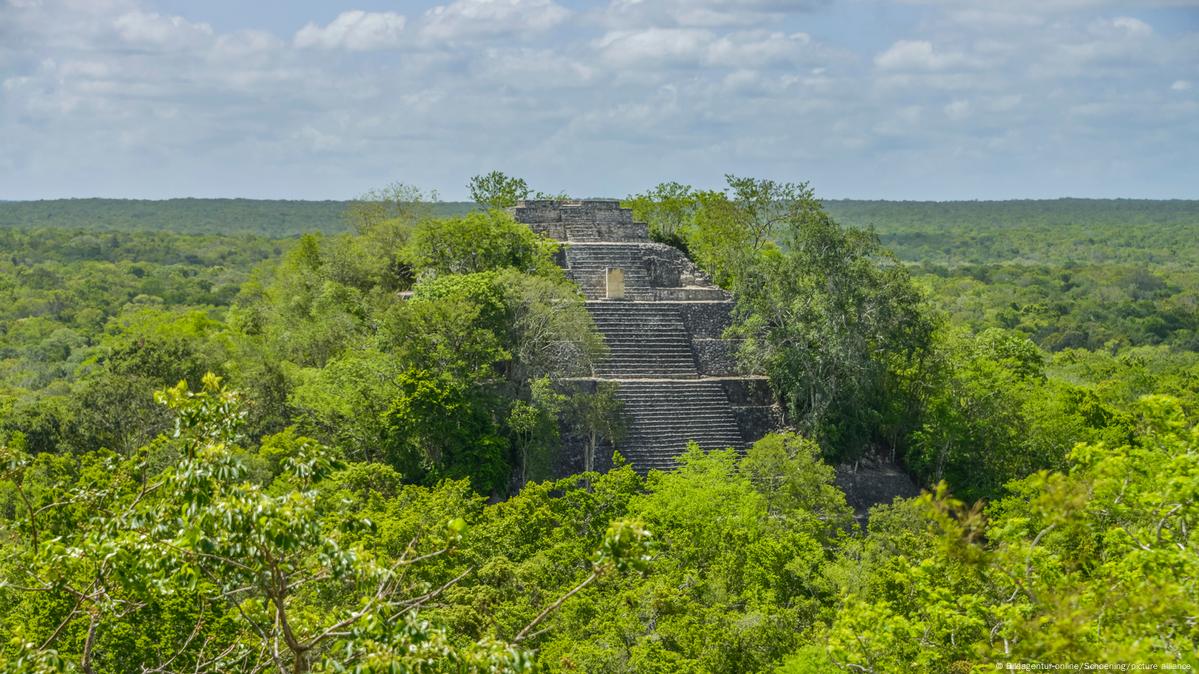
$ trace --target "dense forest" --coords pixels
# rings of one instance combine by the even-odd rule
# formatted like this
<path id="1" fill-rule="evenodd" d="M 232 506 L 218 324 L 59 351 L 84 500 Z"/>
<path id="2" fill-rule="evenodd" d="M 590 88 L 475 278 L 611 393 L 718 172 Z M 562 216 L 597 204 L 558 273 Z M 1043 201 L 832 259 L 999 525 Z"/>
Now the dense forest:
<path id="1" fill-rule="evenodd" d="M 400 184 L 343 203 L 217 200 L 0 202 L 0 671 L 25 672 L 828 672 L 980 672 L 1038 664 L 1140 665 L 1192 670 L 1199 656 L 1199 469 L 1199 201 L 1075 200 L 955 203 L 820 201 L 808 185 L 730 176 L 721 191 L 666 183 L 624 199 L 656 240 L 677 245 L 736 298 L 734 336 L 743 368 L 768 376 L 789 427 L 742 452 L 689 450 L 674 471 L 639 474 L 618 458 L 612 472 L 560 476 L 550 469 L 564 432 L 619 439 L 621 410 L 609 391 L 582 392 L 563 385 L 604 355 L 580 294 L 553 262 L 557 245 L 517 223 L 503 209 L 531 193 L 524 181 L 495 173 L 471 179 L 471 203 L 450 203 Z M 925 492 L 879 505 L 857 520 L 834 480 L 836 466 L 872 460 L 896 462 Z"/>

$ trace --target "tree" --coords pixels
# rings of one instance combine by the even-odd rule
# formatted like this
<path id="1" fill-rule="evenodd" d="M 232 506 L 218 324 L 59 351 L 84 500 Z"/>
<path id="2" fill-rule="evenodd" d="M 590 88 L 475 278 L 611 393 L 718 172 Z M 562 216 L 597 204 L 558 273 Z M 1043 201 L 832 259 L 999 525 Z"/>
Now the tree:
<path id="1" fill-rule="evenodd" d="M 817 618 L 820 604 L 829 600 L 819 572 L 833 552 L 841 520 L 823 521 L 802 511 L 772 508 L 768 501 L 783 502 L 758 490 L 733 451 L 702 452 L 694 446 L 680 458 L 679 468 L 669 472 L 651 471 L 642 488 L 627 497 L 627 506 L 620 507 L 620 468 L 613 475 L 596 478 L 592 484 L 596 507 L 641 521 L 655 536 L 654 560 L 643 577 L 630 577 L 622 586 L 599 587 L 572 610 L 568 607 L 555 619 L 556 631 L 539 642 L 539 665 L 554 671 L 687 671 L 724 672 L 769 671 L 775 663 L 798 646 Z M 546 514 L 536 511 L 525 501 L 510 517 L 552 524 L 567 505 L 584 502 L 585 484 L 563 494 L 563 505 Z M 804 457 L 796 455 L 797 466 L 781 482 L 763 486 L 778 494 L 822 491 L 816 486 L 789 485 L 792 476 L 807 481 L 816 476 L 803 467 Z M 848 512 L 840 493 L 828 491 L 831 501 L 819 495 L 813 503 L 824 513 Z M 581 508 L 571 520 L 577 530 L 587 525 L 589 510 Z"/>
<path id="2" fill-rule="evenodd" d="M 781 183 L 767 179 L 756 179 L 726 174 L 725 178 L 731 192 L 730 199 L 736 208 L 735 215 L 739 224 L 748 234 L 750 249 L 756 252 L 764 248 L 786 224 L 805 217 L 808 212 L 821 207 L 808 183 Z"/>
<path id="3" fill-rule="evenodd" d="M 546 377 L 554 380 L 574 376 L 588 376 L 606 353 L 607 348 L 598 332 L 577 288 L 554 277 L 549 278 L 516 273 L 509 270 L 499 274 L 495 280 L 502 294 L 507 316 L 506 333 L 512 360 L 507 376 L 516 385 Z"/>
<path id="4" fill-rule="evenodd" d="M 414 186 L 401 183 L 394 183 L 383 188 L 370 191 L 347 205 L 345 216 L 355 236 L 339 239 L 339 245 L 326 252 L 325 261 L 331 264 L 330 274 L 341 282 L 347 282 L 346 273 L 366 277 L 370 282 L 394 290 L 406 290 L 412 283 L 412 273 L 400 254 L 417 224 L 434 217 L 439 199 L 436 191 L 425 192 Z"/>
<path id="5" fill-rule="evenodd" d="M 568 397 L 555 390 L 553 382 L 546 376 L 531 382 L 528 400 L 517 399 L 513 402 L 508 415 L 507 425 L 515 436 L 518 455 L 518 479 L 521 486 L 528 482 L 534 471 L 533 464 L 538 463 L 538 477 L 548 477 L 551 471 L 548 454 L 561 446 L 559 428 L 559 418 Z"/>
<path id="6" fill-rule="evenodd" d="M 752 244 L 752 235 L 736 205 L 724 192 L 716 191 L 696 192 L 697 209 L 695 216 L 695 223 L 687 239 L 687 249 L 698 265 L 710 274 L 717 284 L 729 289 L 736 289 L 749 268 L 755 264 L 756 253 Z"/>
<path id="7" fill-rule="evenodd" d="M 582 433 L 586 439 L 583 472 L 591 472 L 595 470 L 595 459 L 600 441 L 608 441 L 615 448 L 624 437 L 626 431 L 625 420 L 623 416 L 623 403 L 616 394 L 618 386 L 615 382 L 597 381 L 595 391 L 587 392 L 575 392 L 570 398 L 566 409 L 568 424 Z"/>
<path id="8" fill-rule="evenodd" d="M 515 206 L 518 201 L 528 198 L 530 190 L 525 180 L 508 176 L 497 170 L 484 175 L 472 176 L 467 185 L 472 201 L 487 210 L 502 209 Z"/>
<path id="9" fill-rule="evenodd" d="M 775 245 L 775 238 L 786 223 L 806 217 L 805 213 L 821 207 L 807 183 L 780 183 L 772 180 L 747 178 L 726 174 L 726 190 L 698 191 L 677 183 L 663 183 L 650 192 L 629 198 L 636 216 L 645 218 L 660 239 L 668 243 L 679 243 L 719 284 L 734 290 L 762 252 Z"/>
<path id="10" fill-rule="evenodd" d="M 781 250 L 765 250 L 738 285 L 733 333 L 745 339 L 739 355 L 748 370 L 765 373 L 784 402 L 789 424 L 814 438 L 835 455 L 846 457 L 862 452 L 868 443 L 896 436 L 884 423 L 904 423 L 890 412 L 900 400 L 891 393 L 902 390 L 900 379 L 918 365 L 928 349 L 933 323 L 905 269 L 888 256 L 872 233 L 860 230 L 846 230 L 837 225 L 810 195 L 792 206 L 781 234 Z"/>
<path id="11" fill-rule="evenodd" d="M 501 494 L 508 479 L 507 442 L 501 435 L 493 410 L 498 406 L 492 391 L 472 386 L 471 382 L 456 378 L 449 374 L 409 369 L 397 377 L 398 393 L 386 414 L 389 460 L 410 478 L 427 483 L 434 483 L 443 478 L 470 479 L 473 486 L 482 493 Z"/>
<path id="12" fill-rule="evenodd" d="M 432 213 L 431 204 L 438 201 L 437 191 L 426 192 L 415 186 L 398 182 L 380 188 L 369 191 L 351 203 L 347 208 L 345 217 L 354 231 L 361 235 L 385 231 L 395 235 L 402 235 L 403 230 L 413 224 L 429 217 Z"/>
<path id="13" fill-rule="evenodd" d="M 358 534 L 375 531 L 375 524 L 351 512 L 333 519 L 321 495 L 335 475 L 353 483 L 335 455 L 318 442 L 289 433 L 264 441 L 263 452 L 276 476 L 270 488 L 249 477 L 249 457 L 235 445 L 240 429 L 239 397 L 208 374 L 197 392 L 183 385 L 160 392 L 157 398 L 177 415 L 176 432 L 136 459 L 100 462 L 78 476 L 73 487 L 55 485 L 56 500 L 42 505 L 45 459 L 0 447 L 0 495 L 13 486 L 24 504 L 18 535 L 27 540 L 0 564 L 0 596 L 16 614 L 3 616 L 6 626 L 19 625 L 15 640 L 0 656 L 3 671 L 66 669 L 73 660 L 81 671 L 229 671 L 297 673 L 312 671 L 528 672 L 532 655 L 517 644 L 574 595 L 603 576 L 645 569 L 651 534 L 636 521 L 613 520 L 591 559 L 591 576 L 549 604 L 507 643 L 493 638 L 459 640 L 418 614 L 468 575 L 471 569 L 433 585 L 420 572 L 450 554 L 462 543 L 467 523 L 455 516 L 409 539 L 395 554 L 366 548 Z M 163 470 L 152 471 L 148 460 L 162 452 L 175 457 Z M 51 611 L 50 620 L 29 620 L 30 614 Z"/>
<path id="14" fill-rule="evenodd" d="M 644 193 L 632 195 L 623 199 L 622 206 L 632 209 L 634 220 L 647 223 L 650 236 L 653 240 L 676 246 L 686 251 L 688 238 L 695 219 L 696 210 L 698 205 L 695 191 L 691 186 L 673 182 L 665 182 Z"/>
<path id="15" fill-rule="evenodd" d="M 1010 495 L 986 507 L 968 505 L 950 494 L 945 482 L 920 498 L 877 508 L 871 515 L 869 536 L 849 548 L 830 576 L 838 579 L 841 597 L 829 625 L 814 635 L 814 645 L 800 651 L 781 671 L 889 671 L 914 667 L 924 670 L 975 671 L 998 662 L 1123 662 L 1194 667 L 1199 634 L 1191 618 L 1199 608 L 1199 548 L 1191 536 L 1199 514 L 1195 492 L 1199 485 L 1199 462 L 1195 462 L 1197 433 L 1176 399 L 1149 395 L 1136 404 L 1136 430 L 1129 443 L 1080 443 L 1071 450 L 1063 471 L 1039 471 L 1010 484 Z"/>
<path id="16" fill-rule="evenodd" d="M 515 222 L 508 213 L 493 210 L 486 213 L 471 213 L 459 218 L 438 219 L 425 221 L 414 231 L 405 255 L 419 277 L 450 274 L 465 274 L 505 268 L 516 269 L 525 273 L 544 275 L 562 274 L 551 258 L 558 246 L 556 242 L 538 235 L 526 226 Z"/>
<path id="17" fill-rule="evenodd" d="M 387 459 L 382 452 L 387 437 L 386 414 L 399 392 L 397 379 L 406 365 L 392 353 L 382 351 L 372 343 L 359 348 L 352 348 L 331 360 L 322 368 L 308 368 L 294 372 L 294 388 L 290 394 L 289 405 L 299 412 L 295 417 L 310 432 L 314 432 L 319 437 L 326 438 L 352 460 L 379 461 Z"/>

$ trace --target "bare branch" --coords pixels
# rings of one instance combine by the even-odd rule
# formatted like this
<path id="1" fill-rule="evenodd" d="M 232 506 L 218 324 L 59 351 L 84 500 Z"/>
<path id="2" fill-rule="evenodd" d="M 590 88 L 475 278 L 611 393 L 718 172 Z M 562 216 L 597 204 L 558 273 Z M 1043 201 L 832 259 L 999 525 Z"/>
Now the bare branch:
<path id="1" fill-rule="evenodd" d="M 573 596 L 593 582 L 598 578 L 598 573 L 593 571 L 587 578 L 544 609 L 536 618 L 522 629 L 513 639 L 513 643 L 518 643 L 528 636 L 530 631 L 540 623 L 554 611 L 561 607 L 566 600 Z"/>

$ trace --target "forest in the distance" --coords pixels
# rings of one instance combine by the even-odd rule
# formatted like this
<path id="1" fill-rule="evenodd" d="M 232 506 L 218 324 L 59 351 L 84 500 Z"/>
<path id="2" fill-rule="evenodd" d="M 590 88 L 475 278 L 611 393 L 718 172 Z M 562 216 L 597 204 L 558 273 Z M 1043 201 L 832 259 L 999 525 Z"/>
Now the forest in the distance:
<path id="1" fill-rule="evenodd" d="M 984 202 L 820 201 L 807 185 L 732 177 L 721 191 L 667 183 L 623 199 L 657 240 L 678 246 L 737 299 L 733 326 L 744 368 L 768 376 L 789 427 L 742 452 L 690 450 L 672 472 L 553 475 L 552 458 L 565 433 L 621 444 L 620 410 L 609 392 L 574 393 L 560 384 L 604 354 L 581 298 L 552 260 L 556 245 L 515 222 L 503 209 L 531 193 L 524 181 L 495 173 L 471 179 L 471 203 L 447 203 L 410 186 L 392 185 L 346 203 L 222 199 L 0 201 L 0 672 L 285 672 L 990 672 L 1006 663 L 1125 663 L 1194 670 L 1199 657 L 1199 470 L 1199 201 L 1083 200 Z M 926 492 L 877 506 L 858 522 L 834 480 L 834 465 L 893 460 Z M 568 368 L 557 355 L 562 342 L 576 346 Z"/>

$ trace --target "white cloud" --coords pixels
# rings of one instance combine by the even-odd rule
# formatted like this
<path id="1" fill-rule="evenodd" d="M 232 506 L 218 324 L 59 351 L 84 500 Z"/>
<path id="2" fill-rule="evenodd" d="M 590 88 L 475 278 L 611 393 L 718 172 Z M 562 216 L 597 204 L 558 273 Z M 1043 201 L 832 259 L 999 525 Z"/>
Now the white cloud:
<path id="1" fill-rule="evenodd" d="M 547 30 L 561 24 L 570 15 L 570 11 L 551 0 L 457 0 L 447 5 L 434 6 L 425 12 L 422 34 L 429 39 L 450 41 L 480 36 L 514 33 L 535 33 Z"/>
<path id="2" fill-rule="evenodd" d="M 1024 96 L 1017 94 L 1011 94 L 996 97 L 989 100 L 987 107 L 994 112 L 1009 112 L 1017 109 L 1023 101 Z"/>
<path id="3" fill-rule="evenodd" d="M 956 23 L 966 26 L 990 31 L 1018 29 L 1029 29 L 1044 25 L 1045 17 L 1032 12 L 1021 11 L 1008 5 L 989 3 L 982 7 L 972 7 L 968 6 L 947 8 L 946 16 Z"/>
<path id="4" fill-rule="evenodd" d="M 936 50 L 930 41 L 920 40 L 899 40 L 886 50 L 875 57 L 874 62 L 880 69 L 896 71 L 936 71 L 943 70 L 968 63 L 966 58 L 961 52 L 944 52 Z"/>
<path id="5" fill-rule="evenodd" d="M 699 62 L 715 35 L 709 30 L 674 28 L 653 28 L 639 31 L 616 31 L 607 33 L 596 42 L 604 60 L 618 67 L 657 64 L 683 64 Z"/>
<path id="6" fill-rule="evenodd" d="M 1134 17 L 1121 16 L 1107 19 L 1097 19 L 1090 24 L 1090 31 L 1095 35 L 1106 38 L 1145 38 L 1153 35 L 1153 30 L 1150 25 Z"/>
<path id="7" fill-rule="evenodd" d="M 729 67 L 761 66 L 774 63 L 781 63 L 800 56 L 804 47 L 810 44 L 811 40 L 810 36 L 804 33 L 785 34 L 780 32 L 755 31 L 730 34 L 722 37 L 711 44 L 707 54 L 708 62 L 714 65 Z"/>
<path id="8" fill-rule="evenodd" d="M 442 5 L 423 13 L 347 12 L 311 23 L 304 3 L 283 3 L 278 21 L 250 30 L 200 19 L 221 14 L 205 5 L 157 0 L 37 0 L 0 0 L 0 198 L 83 193 L 123 195 L 233 194 L 311 198 L 347 196 L 395 178 L 442 189 L 449 198 L 461 197 L 463 177 L 499 165 L 539 187 L 617 196 L 671 178 L 714 187 L 724 171 L 813 181 L 822 194 L 911 197 L 1050 196 L 1054 193 L 1185 193 L 1195 181 L 1199 104 L 1193 97 L 1199 30 L 1171 19 L 1172 9 L 1142 15 L 1131 0 L 1070 9 L 1088 0 L 952 0 L 922 8 L 898 7 L 885 35 L 865 29 L 849 41 L 839 32 L 869 21 L 870 4 L 775 0 L 426 0 Z M 1126 180 L 1112 182 L 1089 168 L 1118 157 L 1134 168 Z M 321 49 L 390 49 L 367 58 L 333 58 Z"/>
<path id="9" fill-rule="evenodd" d="M 3 88 L 7 91 L 14 91 L 28 83 L 31 78 L 22 76 L 23 77 L 14 77 L 6 78 L 3 82 Z"/>
<path id="10" fill-rule="evenodd" d="M 1007 11 L 1042 14 L 1066 14 L 1074 12 L 1083 12 L 1130 4 L 1127 0 L 1005 0 L 1001 3 L 990 0 L 900 0 L 905 4 L 943 6 L 952 11 L 956 9 L 980 7 L 990 10 L 1002 5 Z M 1145 7 L 1199 7 L 1199 0 L 1137 0 L 1136 4 Z"/>
<path id="11" fill-rule="evenodd" d="M 729 28 L 776 23 L 788 14 L 807 12 L 829 4 L 829 0 L 611 0 L 600 16 L 605 23 L 612 27 L 633 30 L 656 27 Z"/>
<path id="12" fill-rule="evenodd" d="M 339 149 L 343 143 L 341 139 L 333 135 L 324 133 L 310 125 L 305 125 L 300 131 L 294 134 L 294 138 L 308 145 L 313 151 L 320 152 L 325 152 Z"/>
<path id="13" fill-rule="evenodd" d="M 219 36 L 216 46 L 217 51 L 222 55 L 237 56 L 243 56 L 256 53 L 268 52 L 281 49 L 284 45 L 283 41 L 273 34 L 265 31 L 257 30 L 244 30 Z"/>
<path id="14" fill-rule="evenodd" d="M 488 48 L 480 61 L 477 72 L 483 80 L 498 82 L 538 82 L 541 87 L 561 86 L 570 88 L 592 86 L 597 68 L 580 60 L 569 58 L 551 49 L 510 48 Z"/>
<path id="15" fill-rule="evenodd" d="M 178 16 L 164 16 L 150 12 L 133 11 L 122 15 L 114 21 L 114 26 L 122 39 L 128 42 L 164 47 L 186 48 L 195 46 L 210 39 L 213 35 L 213 28 L 208 23 L 195 23 Z"/>
<path id="16" fill-rule="evenodd" d="M 756 31 L 743 31 L 721 34 L 711 30 L 690 28 L 652 28 L 639 31 L 615 31 L 607 33 L 595 43 L 605 61 L 617 67 L 639 66 L 643 67 L 664 66 L 712 67 L 738 69 L 770 66 L 800 58 L 811 41 L 810 36 L 804 33 L 785 34 L 778 32 Z"/>
<path id="17" fill-rule="evenodd" d="M 954 121 L 961 121 L 970 117 L 972 107 L 969 101 L 963 100 L 956 100 L 944 106 L 944 111 L 947 117 Z"/>
<path id="18" fill-rule="evenodd" d="M 367 12 L 360 10 L 352 10 L 342 13 L 326 26 L 320 26 L 314 23 L 308 23 L 296 33 L 294 41 L 296 46 L 302 48 L 345 49 L 352 51 L 366 51 L 401 47 L 406 18 L 402 15 L 390 12 Z"/>

